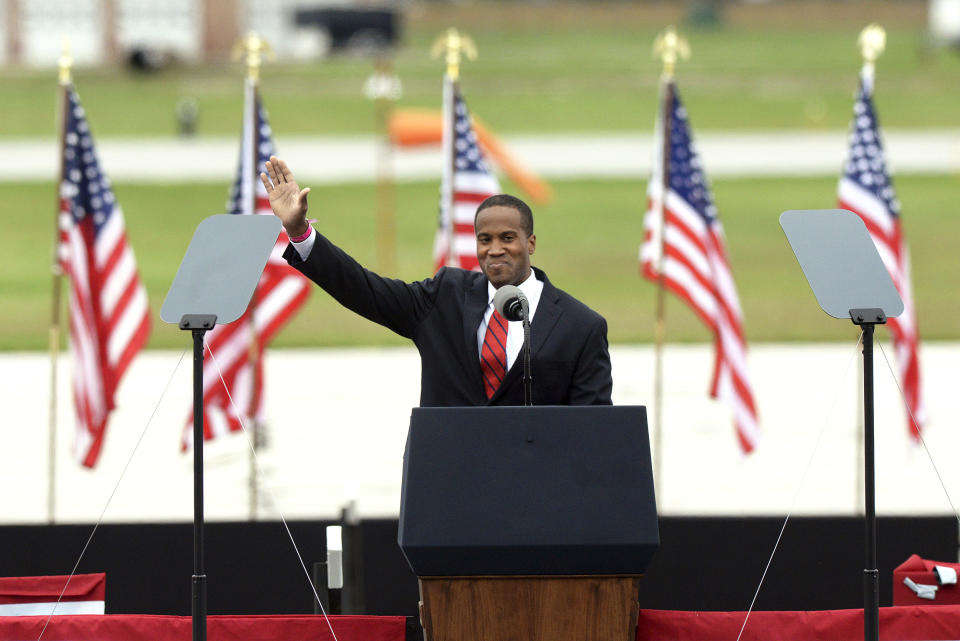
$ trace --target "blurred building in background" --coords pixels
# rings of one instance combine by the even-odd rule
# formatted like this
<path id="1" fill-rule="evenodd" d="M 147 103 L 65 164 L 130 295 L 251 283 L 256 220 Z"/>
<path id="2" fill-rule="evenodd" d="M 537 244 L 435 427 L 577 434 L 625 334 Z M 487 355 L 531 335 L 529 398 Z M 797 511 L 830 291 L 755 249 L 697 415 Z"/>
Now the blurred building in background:
<path id="1" fill-rule="evenodd" d="M 395 45 L 400 35 L 400 13 L 409 0 L 273 0 L 267 3 L 250 0 L 0 0 L 0 66 L 13 65 L 48 67 L 56 65 L 63 46 L 63 38 L 68 36 L 75 64 L 84 65 L 128 63 L 145 70 L 173 62 L 194 63 L 226 59 L 241 35 L 254 29 L 271 44 L 280 60 L 306 60 L 319 58 L 333 51 L 358 51 L 366 53 Z M 960 46 L 960 0 L 913 0 L 926 5 L 928 43 L 934 46 Z M 734 4 L 782 4 L 795 0 L 667 0 L 663 3 L 684 6 L 688 24 L 702 27 L 722 24 L 722 7 Z M 512 0 L 518 4 L 537 4 L 549 10 L 567 2 L 589 4 L 592 0 Z M 464 0 L 430 0 L 435 4 L 456 4 Z M 859 0 L 832 0 L 836 5 Z M 868 3 L 863 14 L 869 20 Z"/>
<path id="2" fill-rule="evenodd" d="M 929 0 L 928 29 L 931 40 L 937 45 L 949 45 L 955 47 L 960 47 L 960 0 Z"/>
<path id="3" fill-rule="evenodd" d="M 64 37 L 69 39 L 71 53 L 77 65 L 91 65 L 126 62 L 143 69 L 157 68 L 171 62 L 203 62 L 226 59 L 242 33 L 254 29 L 273 46 L 278 58 L 290 60 L 319 58 L 336 49 L 377 49 L 394 45 L 399 37 L 398 3 L 388 0 L 373 2 L 322 0 L 274 0 L 268 3 L 241 0 L 0 0 L 0 65 L 55 66 L 62 52 Z"/>

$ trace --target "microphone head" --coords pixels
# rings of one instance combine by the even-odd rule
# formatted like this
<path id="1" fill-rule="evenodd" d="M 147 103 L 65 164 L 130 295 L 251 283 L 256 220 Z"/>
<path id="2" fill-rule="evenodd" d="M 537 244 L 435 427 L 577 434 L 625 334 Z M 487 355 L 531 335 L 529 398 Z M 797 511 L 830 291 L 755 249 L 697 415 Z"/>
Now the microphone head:
<path id="1" fill-rule="evenodd" d="M 495 292 L 493 299 L 494 308 L 502 315 L 504 315 L 504 307 L 512 300 L 517 300 L 521 293 L 518 287 L 511 285 L 504 285 Z"/>
<path id="2" fill-rule="evenodd" d="M 528 302 L 525 296 L 519 288 L 513 285 L 505 285 L 498 289 L 494 295 L 493 302 L 495 309 L 506 319 L 512 321 L 519 321 L 523 319 L 527 312 L 528 306 Z"/>

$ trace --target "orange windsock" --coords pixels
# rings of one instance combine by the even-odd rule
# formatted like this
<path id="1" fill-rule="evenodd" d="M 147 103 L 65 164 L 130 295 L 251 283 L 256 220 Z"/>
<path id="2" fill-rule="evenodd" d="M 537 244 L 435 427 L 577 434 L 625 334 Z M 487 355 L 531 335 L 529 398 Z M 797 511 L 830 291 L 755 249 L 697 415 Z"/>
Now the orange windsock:
<path id="1" fill-rule="evenodd" d="M 537 204 L 547 204 L 553 199 L 553 193 L 548 184 L 533 172 L 523 167 L 507 150 L 504 144 L 482 123 L 475 117 L 473 122 L 478 142 L 491 159 Z M 422 109 L 396 109 L 391 117 L 388 126 L 388 133 L 391 143 L 400 147 L 430 145 L 440 144 L 442 140 L 442 122 L 440 112 Z"/>
<path id="2" fill-rule="evenodd" d="M 521 166 L 519 162 L 508 152 L 502 142 L 478 119 L 474 118 L 474 129 L 479 143 L 513 181 L 525 191 L 536 204 L 547 204 L 552 201 L 553 194 L 548 184 L 533 172 Z"/>
<path id="3" fill-rule="evenodd" d="M 392 144 L 399 147 L 430 145 L 440 144 L 442 140 L 442 124 L 440 112 L 434 110 L 418 109 L 395 109 L 390 117 L 388 125 L 388 135 Z"/>

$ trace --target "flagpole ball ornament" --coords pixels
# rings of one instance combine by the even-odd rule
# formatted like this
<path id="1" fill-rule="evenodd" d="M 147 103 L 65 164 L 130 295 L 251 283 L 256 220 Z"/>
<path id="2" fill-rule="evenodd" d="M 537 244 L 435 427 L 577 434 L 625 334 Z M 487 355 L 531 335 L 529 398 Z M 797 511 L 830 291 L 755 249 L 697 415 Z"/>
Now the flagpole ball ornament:
<path id="1" fill-rule="evenodd" d="M 248 77 L 255 81 L 259 81 L 259 72 L 264 56 L 271 60 L 275 60 L 276 56 L 272 48 L 266 40 L 261 37 L 254 31 L 250 31 L 239 41 L 234 45 L 232 56 L 234 60 L 244 59 L 247 66 L 247 73 Z"/>
<path id="2" fill-rule="evenodd" d="M 865 84 L 872 94 L 873 81 L 876 61 L 883 52 L 885 48 L 886 38 L 885 30 L 877 23 L 872 23 L 863 29 L 858 38 L 858 42 L 863 60 L 863 65 L 862 74 Z"/>
<path id="3" fill-rule="evenodd" d="M 461 55 L 465 55 L 469 59 L 474 61 L 477 57 L 477 50 L 471 38 L 465 34 L 461 34 L 455 27 L 449 27 L 445 33 L 437 39 L 431 49 L 431 57 L 435 59 L 445 52 L 445 61 L 447 65 L 446 75 L 452 80 L 456 81 L 459 77 L 459 69 L 461 61 Z"/>
<path id="4" fill-rule="evenodd" d="M 663 63 L 663 75 L 668 78 L 673 76 L 678 59 L 689 59 L 691 55 L 690 47 L 687 41 L 683 36 L 678 34 L 673 26 L 669 26 L 662 33 L 658 35 L 654 43 L 653 50 L 653 54 L 654 58 L 659 58 Z"/>
<path id="5" fill-rule="evenodd" d="M 859 35 L 858 42 L 864 62 L 867 63 L 874 63 L 877 59 L 885 50 L 886 38 L 886 33 L 883 27 L 876 23 L 872 23 L 863 29 Z"/>

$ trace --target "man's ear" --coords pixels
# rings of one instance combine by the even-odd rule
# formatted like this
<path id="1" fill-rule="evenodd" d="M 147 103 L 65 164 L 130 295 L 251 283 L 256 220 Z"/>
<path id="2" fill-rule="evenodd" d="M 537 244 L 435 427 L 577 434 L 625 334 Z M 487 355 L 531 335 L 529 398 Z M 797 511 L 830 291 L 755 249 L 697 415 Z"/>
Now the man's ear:
<path id="1" fill-rule="evenodd" d="M 536 238 L 535 234 L 531 234 L 528 238 L 528 254 L 532 256 L 535 252 L 536 242 Z"/>

